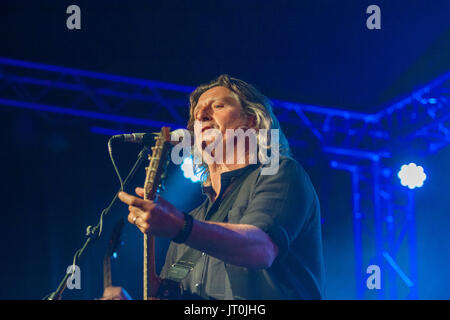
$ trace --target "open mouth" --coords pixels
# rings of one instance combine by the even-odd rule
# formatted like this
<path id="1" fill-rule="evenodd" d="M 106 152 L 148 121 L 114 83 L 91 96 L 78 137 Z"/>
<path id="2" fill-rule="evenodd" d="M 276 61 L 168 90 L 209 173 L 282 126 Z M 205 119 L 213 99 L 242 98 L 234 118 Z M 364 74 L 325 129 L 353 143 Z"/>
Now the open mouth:
<path id="1" fill-rule="evenodd" d="M 200 131 L 203 133 L 205 131 L 209 129 L 210 129 L 214 128 L 211 126 L 207 126 L 205 127 Z"/>

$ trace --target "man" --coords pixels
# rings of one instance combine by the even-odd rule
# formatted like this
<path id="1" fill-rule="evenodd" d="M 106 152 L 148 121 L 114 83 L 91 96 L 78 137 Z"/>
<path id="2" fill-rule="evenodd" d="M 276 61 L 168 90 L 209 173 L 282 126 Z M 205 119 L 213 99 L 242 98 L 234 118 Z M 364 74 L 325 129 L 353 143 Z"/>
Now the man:
<path id="1" fill-rule="evenodd" d="M 190 95 L 190 117 L 187 128 L 194 133 L 196 150 L 204 161 L 209 155 L 209 160 L 197 165 L 203 172 L 203 191 L 207 196 L 203 204 L 186 215 L 160 196 L 156 202 L 143 200 L 143 188 L 136 188 L 137 197 L 123 192 L 119 194 L 120 200 L 129 205 L 129 222 L 135 224 L 141 231 L 160 237 L 172 239 L 160 277 L 179 281 L 188 299 L 199 297 L 206 299 L 323 299 L 324 275 L 319 201 L 310 179 L 299 163 L 289 156 L 289 146 L 272 111 L 270 101 L 252 86 L 240 80 L 223 75 L 209 83 L 200 86 Z M 267 150 L 272 155 L 279 155 L 276 172 L 264 175 L 262 171 L 268 167 L 268 161 L 254 162 L 247 142 L 244 149 L 234 146 L 232 161 L 213 161 L 223 146 L 224 153 L 231 152 L 225 148 L 230 129 L 252 129 L 258 133 L 266 129 L 277 130 L 279 141 L 274 141 L 258 136 L 258 155 Z M 214 130 L 220 135 L 207 135 L 207 130 Z"/>

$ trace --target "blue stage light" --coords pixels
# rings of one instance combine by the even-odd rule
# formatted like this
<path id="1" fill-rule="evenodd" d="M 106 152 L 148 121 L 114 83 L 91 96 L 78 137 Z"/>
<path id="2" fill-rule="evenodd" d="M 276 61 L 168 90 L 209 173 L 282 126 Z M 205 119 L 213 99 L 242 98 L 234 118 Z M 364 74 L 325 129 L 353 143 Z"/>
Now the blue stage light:
<path id="1" fill-rule="evenodd" d="M 202 179 L 201 178 L 200 174 L 197 173 L 196 175 L 194 172 L 193 165 L 193 161 L 192 157 L 188 157 L 184 159 L 182 164 L 181 167 L 183 174 L 186 178 L 191 179 L 192 182 L 198 182 Z"/>
<path id="2" fill-rule="evenodd" d="M 423 183 L 426 179 L 426 175 L 424 172 L 423 167 L 419 166 L 418 166 L 414 163 L 410 163 L 410 164 L 402 166 L 400 172 L 399 170 L 398 176 L 400 179 L 402 185 L 404 186 L 408 186 L 409 189 L 413 189 L 417 187 L 422 187 Z"/>

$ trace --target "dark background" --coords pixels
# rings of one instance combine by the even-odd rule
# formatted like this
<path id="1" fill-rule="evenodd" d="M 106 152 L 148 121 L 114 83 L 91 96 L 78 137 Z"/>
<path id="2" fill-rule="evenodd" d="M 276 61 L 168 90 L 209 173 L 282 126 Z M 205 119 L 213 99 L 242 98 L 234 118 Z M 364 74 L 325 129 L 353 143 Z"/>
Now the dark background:
<path id="1" fill-rule="evenodd" d="M 450 1 L 311 1 L 290 2 L 270 1 L 227 2 L 134 1 L 2 1 L 0 8 L 0 56 L 55 65 L 194 86 L 226 73 L 250 82 L 271 98 L 369 113 L 378 111 L 449 70 L 450 66 Z M 2 191 L 1 274 L 0 299 L 40 299 L 56 288 L 75 252 L 81 246 L 85 227 L 96 224 L 102 208 L 106 207 L 119 185 L 108 155 L 106 145 L 108 137 L 91 133 L 89 122 L 1 106 L 2 162 L 3 174 Z M 416 212 L 419 278 L 419 299 L 449 299 L 449 278 L 446 267 L 450 261 L 448 231 L 450 226 L 448 192 L 450 151 L 448 147 L 428 157 L 416 155 L 412 149 L 410 159 L 394 158 L 395 170 L 412 158 L 422 165 L 429 174 L 424 187 L 416 192 Z M 330 169 L 326 158 L 296 149 L 294 153 L 308 171 L 321 199 L 327 279 L 326 299 L 355 299 L 354 259 L 350 177 L 347 173 Z M 82 272 L 82 290 L 65 290 L 64 299 L 94 299 L 102 294 L 102 260 L 112 227 L 117 220 L 127 216 L 126 206 L 117 203 L 106 218 L 103 236 L 87 252 L 80 265 Z M 113 283 L 124 286 L 136 298 L 141 298 L 142 238 L 134 227 L 127 224 L 113 269 Z M 190 210 L 201 200 L 199 187 L 182 178 L 179 168 L 172 168 L 167 191 L 163 194 L 181 209 Z M 120 146 L 114 150 L 122 175 L 129 170 L 139 150 L 137 146 Z M 70 31 L 66 29 L 66 7 L 75 3 L 81 7 L 82 30 Z M 366 9 L 371 3 L 381 7 L 382 30 L 368 30 Z M 162 262 L 166 241 L 158 241 L 158 267 Z M 144 174 L 141 169 L 132 185 L 142 185 Z"/>

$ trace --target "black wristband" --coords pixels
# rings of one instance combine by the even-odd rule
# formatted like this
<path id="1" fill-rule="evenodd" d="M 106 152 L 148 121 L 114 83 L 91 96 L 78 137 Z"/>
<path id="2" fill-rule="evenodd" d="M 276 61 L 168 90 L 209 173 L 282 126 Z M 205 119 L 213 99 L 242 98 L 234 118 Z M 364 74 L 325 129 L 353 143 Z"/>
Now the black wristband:
<path id="1" fill-rule="evenodd" d="M 186 241 L 190 234 L 192 230 L 193 224 L 193 217 L 190 215 L 184 212 L 183 211 L 184 217 L 185 219 L 183 228 L 180 231 L 177 235 L 177 236 L 172 239 L 173 242 L 178 243 L 183 243 Z"/>

